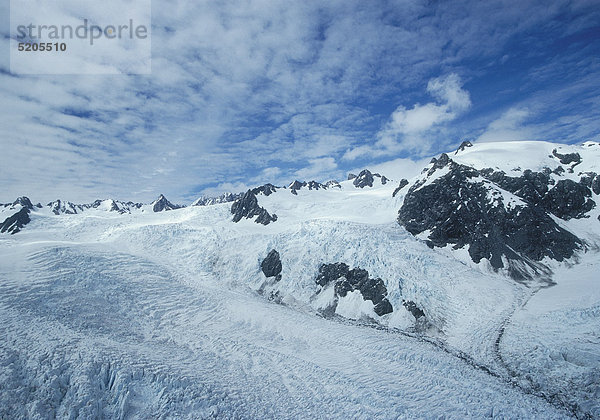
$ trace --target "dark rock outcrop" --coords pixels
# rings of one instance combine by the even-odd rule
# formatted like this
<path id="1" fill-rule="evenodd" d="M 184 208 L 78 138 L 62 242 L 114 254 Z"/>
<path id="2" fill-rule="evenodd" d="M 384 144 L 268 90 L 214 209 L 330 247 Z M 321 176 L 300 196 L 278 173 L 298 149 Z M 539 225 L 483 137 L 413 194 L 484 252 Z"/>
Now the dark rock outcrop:
<path id="1" fill-rule="evenodd" d="M 399 184 L 398 186 L 394 191 L 392 195 L 392 197 L 395 197 L 399 191 L 403 189 L 405 186 L 409 184 L 408 180 L 404 179 L 402 179 Z"/>
<path id="2" fill-rule="evenodd" d="M 295 195 L 297 195 L 297 190 L 301 189 L 304 186 L 306 186 L 306 182 L 301 182 L 297 180 L 296 180 L 290 184 L 289 187 L 291 193 Z"/>
<path id="3" fill-rule="evenodd" d="M 233 222 L 238 222 L 243 218 L 250 219 L 257 216 L 254 222 L 266 225 L 277 220 L 276 214 L 270 215 L 267 210 L 259 206 L 257 196 L 249 189 L 243 196 L 238 199 L 232 204 L 231 211 L 233 215 Z"/>
<path id="4" fill-rule="evenodd" d="M 261 186 L 255 188 L 251 191 L 256 195 L 257 195 L 261 194 L 265 196 L 269 196 L 277 191 L 277 187 L 272 184 L 268 183 Z"/>
<path id="5" fill-rule="evenodd" d="M 26 207 L 22 207 L 20 210 L 4 220 L 4 221 L 0 226 L 0 233 L 4 233 L 7 232 L 13 234 L 17 233 L 26 225 L 30 222 L 30 209 Z"/>
<path id="6" fill-rule="evenodd" d="M 530 204 L 538 206 L 560 218 L 567 220 L 573 218 L 581 218 L 595 206 L 595 202 L 591 198 L 591 184 L 584 176 L 579 184 L 571 180 L 561 180 L 552 187 L 554 180 L 545 172 L 534 172 L 526 169 L 521 177 L 509 177 L 503 172 L 495 172 L 491 169 L 485 169 L 481 171 L 482 175 L 502 188 L 520 197 Z"/>
<path id="7" fill-rule="evenodd" d="M 347 177 L 347 180 L 351 180 L 356 178 L 357 176 L 357 175 L 353 173 L 349 173 Z"/>
<path id="8" fill-rule="evenodd" d="M 365 169 L 364 170 L 360 172 L 358 176 L 354 178 L 353 185 L 358 188 L 371 187 L 373 186 L 374 176 L 369 170 Z"/>
<path id="9" fill-rule="evenodd" d="M 407 301 L 403 300 L 403 306 L 416 318 L 414 319 L 418 319 L 425 316 L 425 313 L 417 306 L 415 302 L 411 301 Z"/>
<path id="10" fill-rule="evenodd" d="M 561 180 L 543 197 L 542 202 L 544 208 L 560 218 L 567 220 L 573 218 L 580 218 L 585 216 L 585 214 L 595 207 L 595 203 L 591 198 L 591 190 L 583 185 L 567 179 Z"/>
<path id="11" fill-rule="evenodd" d="M 557 149 L 554 149 L 552 153 L 562 164 L 568 165 L 572 163 L 576 164 L 572 166 L 578 165 L 581 161 L 581 158 L 579 154 L 580 153 L 574 153 L 562 154 L 558 153 Z"/>
<path id="12" fill-rule="evenodd" d="M 1 204 L 0 205 L 0 206 L 7 207 L 15 208 L 16 206 L 20 206 L 24 208 L 26 208 L 30 210 L 33 210 L 34 206 L 31 202 L 29 198 L 25 196 L 21 196 L 16 199 L 13 203 Z M 37 207 L 42 207 L 38 203 Z"/>
<path id="13" fill-rule="evenodd" d="M 152 208 L 153 212 L 157 212 L 168 211 L 182 208 L 184 206 L 174 204 L 168 201 L 165 196 L 161 194 L 152 204 Z"/>
<path id="14" fill-rule="evenodd" d="M 547 173 L 540 172 L 534 172 L 526 169 L 521 177 L 509 177 L 503 171 L 496 172 L 491 169 L 485 169 L 481 171 L 482 175 L 502 188 L 533 204 L 539 204 L 548 191 L 548 186 L 554 183 Z"/>
<path id="15" fill-rule="evenodd" d="M 455 153 L 456 154 L 461 151 L 465 150 L 467 147 L 471 147 L 473 146 L 471 142 L 469 141 L 463 141 L 457 149 Z"/>
<path id="16" fill-rule="evenodd" d="M 316 190 L 325 189 L 328 187 L 327 186 L 316 181 L 302 182 L 296 180 L 290 184 L 289 188 L 291 193 L 295 195 L 297 195 L 297 191 L 303 188 L 303 187 L 307 187 L 310 190 Z"/>
<path id="17" fill-rule="evenodd" d="M 301 182 L 297 180 L 293 182 L 292 182 L 288 188 L 289 188 L 291 193 L 295 195 L 299 195 L 297 191 L 305 187 L 309 189 L 310 190 L 323 190 L 327 189 L 327 185 L 321 184 L 322 183 L 316 181 L 302 182 Z"/>
<path id="18" fill-rule="evenodd" d="M 87 204 L 76 204 L 68 201 L 56 200 L 47 204 L 47 205 L 55 215 L 64 214 L 76 214 L 91 209 L 95 209 L 101 206 L 103 202 L 108 200 L 95 200 L 94 202 Z M 144 205 L 140 203 L 128 202 L 124 202 L 113 200 L 111 200 L 109 211 L 115 211 L 121 213 L 130 213 L 132 209 L 139 209 Z"/>
<path id="19" fill-rule="evenodd" d="M 354 178 L 353 185 L 358 188 L 373 187 L 375 178 L 379 178 L 383 186 L 390 180 L 387 178 L 377 173 L 371 173 L 369 170 L 365 169 L 359 173 L 359 175 Z"/>
<path id="20" fill-rule="evenodd" d="M 205 206 L 224 203 L 232 202 L 241 197 L 244 193 L 225 193 L 221 195 L 216 197 L 208 197 L 204 196 L 197 199 L 191 206 Z"/>
<path id="21" fill-rule="evenodd" d="M 348 265 L 344 263 L 338 262 L 339 263 L 323 264 L 319 267 L 319 273 L 315 281 L 319 285 L 323 287 L 336 280 L 346 276 L 350 270 Z"/>
<path id="22" fill-rule="evenodd" d="M 325 183 L 325 187 L 329 189 L 332 188 L 336 188 L 341 189 L 341 186 L 338 181 L 334 180 L 330 180 Z"/>
<path id="23" fill-rule="evenodd" d="M 272 249 L 267 256 L 261 263 L 261 269 L 263 273 L 266 277 L 275 277 L 276 282 L 277 281 L 281 280 L 282 265 L 279 253 L 274 249 Z"/>
<path id="24" fill-rule="evenodd" d="M 592 180 L 591 188 L 594 194 L 599 195 L 600 195 L 600 175 L 596 175 L 593 181 Z"/>
<path id="25" fill-rule="evenodd" d="M 580 173 L 580 179 L 579 183 L 584 186 L 591 189 L 596 173 L 594 172 L 587 172 L 583 173 Z"/>
<path id="26" fill-rule="evenodd" d="M 320 183 L 313 180 L 314 181 L 309 181 L 307 184 L 307 186 L 309 190 L 313 190 L 326 189 L 326 187 L 325 185 Z"/>
<path id="27" fill-rule="evenodd" d="M 428 175 L 432 174 L 436 168 L 449 165 L 451 171 L 424 186 L 422 181 L 410 188 L 399 211 L 398 222 L 414 235 L 429 231 L 428 245 L 440 247 L 453 244 L 455 249 L 466 246 L 474 263 L 486 258 L 495 269 L 506 268 L 515 279 L 531 278 L 531 273 L 545 273 L 550 270 L 537 263 L 546 257 L 561 261 L 572 256 L 583 244 L 576 236 L 556 224 L 546 211 L 556 212 L 560 216 L 579 215 L 586 205 L 581 206 L 581 192 L 575 183 L 563 183 L 556 189 L 548 190 L 549 178 L 544 173 L 525 172 L 522 177 L 515 178 L 490 170 L 479 171 L 451 161 L 444 155 L 434 161 Z M 505 203 L 502 193 L 494 193 L 494 185 L 505 189 L 520 197 L 522 202 Z M 560 205 L 561 200 L 565 200 L 568 204 Z M 508 262 L 507 268 L 503 260 Z"/>
<path id="28" fill-rule="evenodd" d="M 95 200 L 94 202 L 89 204 L 79 205 L 77 206 L 82 210 L 92 208 L 97 208 L 101 206 L 105 201 L 110 201 L 110 206 L 108 211 L 114 212 L 118 212 L 122 214 L 126 213 L 130 213 L 129 207 L 135 208 L 135 203 L 127 203 L 127 204 L 115 201 L 116 200 Z M 142 207 L 141 203 L 139 206 Z"/>
<path id="29" fill-rule="evenodd" d="M 369 277 L 368 271 L 360 268 L 350 269 L 348 265 L 344 263 L 334 263 L 330 264 L 322 264 L 319 268 L 319 273 L 315 281 L 319 285 L 323 287 L 333 283 L 335 294 L 341 297 L 345 297 L 349 292 L 358 290 L 365 300 L 371 300 L 374 305 L 374 310 L 377 315 L 381 316 L 393 312 L 392 306 L 387 298 L 387 290 L 383 282 L 380 278 L 373 279 Z"/>
<path id="30" fill-rule="evenodd" d="M 431 168 L 428 172 L 428 176 L 432 174 L 438 169 L 444 168 L 447 164 L 448 165 L 451 160 L 447 154 L 446 153 L 442 153 L 438 159 L 434 158 L 429 162 L 433 164 Z"/>
<path id="31" fill-rule="evenodd" d="M 55 215 L 64 214 L 77 214 L 77 209 L 81 210 L 81 206 L 75 204 L 67 201 L 67 202 L 60 200 L 56 200 L 47 204 L 47 205 Z"/>

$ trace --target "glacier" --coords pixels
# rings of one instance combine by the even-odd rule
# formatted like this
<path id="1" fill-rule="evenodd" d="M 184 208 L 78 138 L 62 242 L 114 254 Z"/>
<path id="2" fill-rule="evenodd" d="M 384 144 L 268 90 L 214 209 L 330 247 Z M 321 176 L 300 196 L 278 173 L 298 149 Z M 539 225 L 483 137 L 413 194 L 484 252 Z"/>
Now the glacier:
<path id="1" fill-rule="evenodd" d="M 233 223 L 230 201 L 154 212 L 140 205 L 128 212 L 110 211 L 111 206 L 88 207 L 76 214 L 55 214 L 48 207 L 31 210 L 31 221 L 17 234 L 0 236 L 0 418 L 503 418 L 591 418 L 600 416 L 600 295 L 598 285 L 600 232 L 597 207 L 585 218 L 553 221 L 584 240 L 587 246 L 566 261 L 542 260 L 552 270 L 552 285 L 545 281 L 518 282 L 485 260 L 474 263 L 465 248 L 430 248 L 425 233 L 414 236 L 395 221 L 409 186 L 392 195 L 400 180 L 374 178 L 373 185 L 357 188 L 350 179 L 331 188 L 269 189 L 269 194 L 256 193 L 259 205 L 278 218 L 266 226 L 245 218 Z M 517 144 L 472 145 L 450 156 L 458 162 L 479 169 L 491 166 L 514 174 L 558 164 L 551 154 L 555 144 Z M 332 287 L 321 288 L 315 281 L 321 264 L 338 262 L 367 270 L 370 276 L 383 280 L 393 312 L 378 317 L 371 303 L 355 290 L 337 301 Z M 560 146 L 561 154 L 576 148 L 582 157 L 581 170 L 593 171 L 600 161 L 597 146 Z M 281 260 L 281 279 L 266 278 L 260 263 L 275 249 Z M 492 185 L 494 193 L 520 203 L 511 193 Z M 425 314 L 417 320 L 405 303 L 410 301 Z M 423 174 L 414 174 L 410 186 L 423 179 Z M 576 171 L 559 176 L 576 179 Z"/>

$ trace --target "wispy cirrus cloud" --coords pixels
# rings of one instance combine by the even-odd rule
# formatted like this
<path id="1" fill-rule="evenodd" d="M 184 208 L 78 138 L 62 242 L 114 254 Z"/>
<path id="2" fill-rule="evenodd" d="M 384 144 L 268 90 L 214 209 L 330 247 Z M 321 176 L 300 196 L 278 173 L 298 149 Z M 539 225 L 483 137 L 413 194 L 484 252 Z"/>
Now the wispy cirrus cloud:
<path id="1" fill-rule="evenodd" d="M 477 138 L 477 142 L 511 141 L 522 140 L 533 140 L 533 129 L 524 125 L 530 114 L 529 110 L 525 108 L 512 108 L 505 112 L 497 119 L 491 122 L 484 132 Z"/>
<path id="2" fill-rule="evenodd" d="M 375 6 L 356 1 L 306 2 L 237 1 L 225 2 L 170 0 L 153 4 L 152 51 L 152 74 L 135 76 L 12 76 L 7 63 L 0 63 L 0 132 L 1 136 L 0 181 L 3 202 L 25 193 L 42 202 L 59 196 L 79 201 L 108 197 L 148 201 L 163 191 L 171 200 L 190 201 L 198 194 L 240 187 L 260 180 L 283 183 L 301 175 L 322 180 L 361 166 L 373 166 L 399 157 L 417 159 L 418 155 L 440 152 L 464 138 L 477 139 L 511 108 L 529 110 L 530 115 L 520 123 L 530 127 L 536 138 L 572 141 L 599 133 L 597 100 L 600 88 L 594 82 L 600 74 L 598 38 L 591 31 L 600 16 L 593 4 L 584 2 L 519 2 L 519 7 L 507 6 L 503 1 L 431 3 L 418 0 L 380 2 Z M 0 42 L 0 56 L 8 57 L 6 40 Z M 545 103 L 560 104 L 544 113 Z"/>

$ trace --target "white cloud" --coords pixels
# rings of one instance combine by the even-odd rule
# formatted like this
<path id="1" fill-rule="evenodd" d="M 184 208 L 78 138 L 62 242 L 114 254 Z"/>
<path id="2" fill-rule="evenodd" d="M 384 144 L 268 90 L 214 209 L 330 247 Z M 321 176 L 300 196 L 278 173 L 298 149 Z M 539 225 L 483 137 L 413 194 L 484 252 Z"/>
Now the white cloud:
<path id="1" fill-rule="evenodd" d="M 534 130 L 533 128 L 524 124 L 530 116 L 530 111 L 526 108 L 511 108 L 500 116 L 499 118 L 490 123 L 486 129 L 477 139 L 478 142 L 510 141 L 523 140 L 533 140 Z"/>
<path id="2" fill-rule="evenodd" d="M 398 181 L 403 178 L 409 179 L 418 175 L 429 162 L 429 158 L 424 159 L 414 160 L 407 158 L 399 158 L 369 166 L 368 169 L 372 172 L 377 172 L 385 176 L 394 181 Z M 351 172 L 357 173 L 362 169 L 358 168 Z"/>
<path id="3" fill-rule="evenodd" d="M 257 185 L 241 182 L 225 182 L 221 183 L 214 187 L 210 187 L 203 190 L 202 194 L 196 194 L 195 198 L 202 196 L 212 197 L 221 195 L 221 194 L 229 192 L 234 193 L 245 192 L 249 189 L 256 187 Z"/>
<path id="4" fill-rule="evenodd" d="M 416 104 L 410 110 L 401 105 L 393 112 L 388 123 L 378 134 L 378 145 L 391 151 L 407 150 L 426 153 L 429 149 L 431 140 L 427 140 L 425 136 L 442 123 L 454 120 L 458 116 L 467 110 L 471 104 L 469 93 L 463 89 L 459 76 L 455 74 L 450 75 L 430 80 L 427 86 L 427 92 L 433 96 L 437 101 L 422 105 Z"/>
<path id="5" fill-rule="evenodd" d="M 328 157 L 324 157 L 326 158 L 311 159 L 308 166 L 297 171 L 295 173 L 296 178 L 309 181 L 314 179 L 319 180 L 324 180 L 324 178 L 336 171 L 338 167 L 336 162 L 334 158 Z"/>
<path id="6" fill-rule="evenodd" d="M 410 110 L 401 105 L 392 113 L 388 122 L 377 134 L 378 140 L 373 147 L 363 146 L 347 151 L 343 158 L 351 160 L 366 154 L 374 157 L 393 154 L 404 151 L 422 154 L 429 151 L 433 141 L 435 130 L 444 123 L 454 120 L 470 108 L 471 104 L 469 93 L 462 88 L 461 80 L 457 74 L 452 73 L 444 77 L 439 77 L 428 81 L 427 92 L 437 100 L 423 105 L 415 104 Z"/>

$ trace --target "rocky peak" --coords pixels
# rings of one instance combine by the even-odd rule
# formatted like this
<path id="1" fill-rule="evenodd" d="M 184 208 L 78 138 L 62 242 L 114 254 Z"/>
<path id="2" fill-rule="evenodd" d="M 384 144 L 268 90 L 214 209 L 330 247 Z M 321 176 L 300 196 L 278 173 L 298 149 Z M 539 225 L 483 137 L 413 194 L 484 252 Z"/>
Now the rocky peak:
<path id="1" fill-rule="evenodd" d="M 50 208 L 53 213 L 57 215 L 61 214 L 77 214 L 78 206 L 75 204 L 67 201 L 63 201 L 59 199 L 54 201 L 47 204 Z"/>
<path id="2" fill-rule="evenodd" d="M 14 234 L 19 232 L 24 226 L 30 222 L 30 216 L 29 216 L 31 209 L 27 207 L 23 206 L 20 210 L 4 220 L 0 225 L 0 233 L 7 233 Z"/>
<path id="3" fill-rule="evenodd" d="M 255 188 L 251 191 L 256 195 L 263 194 L 264 196 L 268 196 L 276 192 L 278 187 L 272 184 L 268 183 L 261 186 Z"/>
<path id="4" fill-rule="evenodd" d="M 341 186 L 338 181 L 334 180 L 330 180 L 325 183 L 325 187 L 329 189 L 330 188 L 337 188 L 341 189 Z"/>
<path id="5" fill-rule="evenodd" d="M 398 222 L 414 235 L 429 231 L 428 244 L 432 247 L 443 247 L 451 243 L 455 249 L 466 247 L 473 261 L 477 263 L 484 259 L 488 260 L 494 269 L 505 268 L 515 279 L 528 279 L 538 276 L 549 276 L 550 270 L 539 262 L 546 257 L 560 261 L 570 257 L 584 245 L 577 237 L 558 225 L 548 213 L 564 218 L 580 217 L 594 205 L 589 203 L 588 198 L 591 193 L 585 186 L 568 180 L 560 181 L 553 187 L 551 177 L 542 172 L 525 171 L 521 177 L 509 177 L 504 173 L 486 169 L 480 171 L 453 162 L 442 155 L 433 165 L 425 177 L 410 188 L 399 211 Z M 438 168 L 449 166 L 449 172 L 425 185 L 424 181 Z"/>
<path id="6" fill-rule="evenodd" d="M 152 206 L 152 210 L 153 212 L 157 212 L 168 211 L 178 209 L 183 207 L 184 206 L 176 205 L 168 201 L 166 197 L 162 194 L 151 204 Z"/>
<path id="7" fill-rule="evenodd" d="M 18 205 L 24 208 L 26 208 L 32 211 L 34 207 L 29 198 L 25 196 L 21 196 L 16 199 L 10 206 L 14 208 Z M 4 206 L 8 206 L 8 203 L 7 205 Z"/>
<path id="8" fill-rule="evenodd" d="M 326 187 L 325 185 L 320 183 L 313 180 L 307 183 L 307 186 L 309 190 L 313 190 L 326 189 Z"/>
<path id="9" fill-rule="evenodd" d="M 373 187 L 375 178 L 379 178 L 382 185 L 385 185 L 389 180 L 388 178 L 378 173 L 371 173 L 368 169 L 364 169 L 364 170 L 360 172 L 358 176 L 354 178 L 353 185 L 358 188 Z"/>
<path id="10" fill-rule="evenodd" d="M 306 186 L 306 182 L 301 182 L 297 180 L 296 180 L 290 184 L 288 188 L 290 189 L 292 194 L 297 195 L 297 190 L 301 189 L 304 186 Z"/>
<path id="11" fill-rule="evenodd" d="M 465 150 L 466 148 L 471 147 L 473 146 L 471 142 L 469 141 L 463 141 L 457 149 L 455 153 L 456 154 L 461 151 Z"/>
<path id="12" fill-rule="evenodd" d="M 199 198 L 192 203 L 192 206 L 204 206 L 218 204 L 223 203 L 232 202 L 241 197 L 244 193 L 224 193 L 219 196 L 215 197 L 211 197 L 203 196 Z"/>
<path id="13" fill-rule="evenodd" d="M 232 204 L 231 211 L 233 215 L 233 222 L 237 223 L 243 218 L 251 219 L 256 216 L 255 222 L 260 224 L 267 225 L 271 222 L 275 222 L 277 218 L 276 214 L 270 215 L 265 208 L 259 206 L 257 196 L 249 189 L 243 196 L 239 198 Z"/>
<path id="14" fill-rule="evenodd" d="M 353 185 L 358 188 L 371 187 L 373 186 L 374 177 L 373 174 L 367 169 L 363 169 L 355 179 L 354 177 Z"/>
<path id="15" fill-rule="evenodd" d="M 294 182 L 290 184 L 289 188 L 290 188 L 292 194 L 297 195 L 297 191 L 303 188 L 303 187 L 307 187 L 310 190 L 314 190 L 327 189 L 326 185 L 320 183 L 313 180 L 308 182 L 301 182 L 297 180 L 294 181 Z"/>

